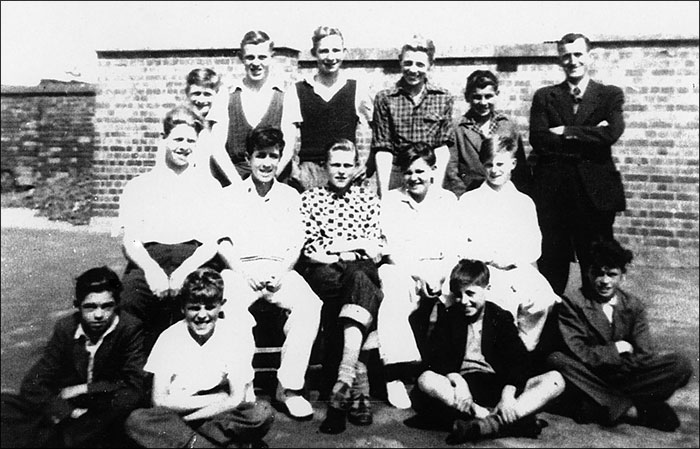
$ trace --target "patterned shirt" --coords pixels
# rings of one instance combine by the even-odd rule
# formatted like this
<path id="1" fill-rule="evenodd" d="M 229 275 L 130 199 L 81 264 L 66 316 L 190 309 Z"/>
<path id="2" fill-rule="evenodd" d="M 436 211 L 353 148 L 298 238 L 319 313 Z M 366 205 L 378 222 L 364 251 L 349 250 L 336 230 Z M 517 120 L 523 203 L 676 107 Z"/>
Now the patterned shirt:
<path id="1" fill-rule="evenodd" d="M 501 124 L 502 121 L 508 121 L 508 118 L 503 114 L 499 112 L 495 112 L 488 118 L 488 127 L 483 127 L 477 123 L 477 122 L 469 110 L 463 118 L 461 123 L 469 129 L 479 134 L 484 138 L 488 138 L 494 134 Z M 488 129 L 488 133 L 484 133 L 484 129 Z"/>
<path id="2" fill-rule="evenodd" d="M 401 79 L 394 88 L 383 90 L 378 93 L 374 100 L 372 151 L 388 151 L 395 155 L 403 151 L 407 146 L 417 142 L 424 142 L 435 148 L 445 145 L 450 146 L 454 141 L 454 133 L 452 125 L 452 116 L 454 100 L 447 90 L 427 83 L 423 94 L 416 105 L 404 88 Z"/>
<path id="3" fill-rule="evenodd" d="M 304 223 L 306 240 L 302 252 L 305 255 L 322 252 L 336 241 L 351 241 L 357 239 L 372 239 L 381 242 L 380 215 L 380 209 L 379 200 L 375 193 L 361 186 L 351 186 L 346 192 L 339 194 L 324 186 L 311 189 L 304 192 L 301 199 L 301 211 Z"/>

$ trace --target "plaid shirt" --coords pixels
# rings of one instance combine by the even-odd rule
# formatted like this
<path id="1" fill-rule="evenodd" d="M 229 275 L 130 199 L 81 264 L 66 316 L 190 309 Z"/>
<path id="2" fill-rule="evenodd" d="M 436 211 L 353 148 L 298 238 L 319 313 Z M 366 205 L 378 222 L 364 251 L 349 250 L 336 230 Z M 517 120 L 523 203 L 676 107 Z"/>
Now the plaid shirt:
<path id="1" fill-rule="evenodd" d="M 374 192 L 359 186 L 352 186 L 340 196 L 325 186 L 311 189 L 304 192 L 301 197 L 301 211 L 305 228 L 306 241 L 302 252 L 305 256 L 315 252 L 324 252 L 326 248 L 337 240 L 348 241 L 359 239 L 370 239 L 381 242 L 380 215 L 380 204 L 378 198 Z"/>
<path id="2" fill-rule="evenodd" d="M 477 124 L 476 120 L 472 115 L 470 110 L 463 118 L 461 122 L 462 125 L 481 135 L 484 138 L 488 138 L 493 135 L 499 127 L 502 121 L 507 121 L 508 119 L 505 115 L 501 113 L 496 111 L 489 117 L 488 134 L 484 134 L 483 130 L 481 125 Z"/>
<path id="3" fill-rule="evenodd" d="M 401 79 L 394 88 L 383 90 L 376 95 L 374 103 L 372 147 L 373 151 L 387 151 L 396 155 L 409 145 L 418 142 L 424 142 L 435 148 L 445 145 L 449 146 L 453 144 L 454 138 L 452 123 L 452 114 L 454 100 L 447 90 L 435 86 L 429 83 L 426 84 L 424 93 L 418 104 L 414 104 L 412 99 L 403 87 Z"/>

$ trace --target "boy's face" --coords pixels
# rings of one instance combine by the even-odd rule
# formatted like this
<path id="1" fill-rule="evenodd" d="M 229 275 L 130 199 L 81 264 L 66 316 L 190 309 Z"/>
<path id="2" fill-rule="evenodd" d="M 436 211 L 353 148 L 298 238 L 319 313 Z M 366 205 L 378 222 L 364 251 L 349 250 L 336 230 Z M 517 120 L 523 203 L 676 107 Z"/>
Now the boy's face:
<path id="1" fill-rule="evenodd" d="M 602 299 L 606 301 L 610 300 L 614 296 L 616 291 L 623 281 L 623 273 L 620 268 L 612 267 L 597 267 L 591 266 L 588 271 L 589 280 L 594 289 L 595 293 Z"/>
<path id="2" fill-rule="evenodd" d="M 325 75 L 333 74 L 338 72 L 345 57 L 345 50 L 343 41 L 341 37 L 337 35 L 330 35 L 323 38 L 317 43 L 316 52 L 317 63 L 319 72 Z"/>
<path id="3" fill-rule="evenodd" d="M 258 183 L 270 183 L 274 180 L 281 156 L 281 152 L 279 148 L 275 146 L 266 148 L 253 150 L 255 151 L 247 157 L 251 168 L 251 175 L 254 181 Z"/>
<path id="4" fill-rule="evenodd" d="M 467 99 L 473 112 L 478 116 L 484 117 L 489 115 L 493 112 L 498 94 L 493 85 L 489 85 L 483 88 L 477 88 L 469 95 Z"/>
<path id="5" fill-rule="evenodd" d="M 212 101 L 217 92 L 213 89 L 191 84 L 188 89 L 187 95 L 188 99 L 193 106 L 202 117 L 206 117 L 211 108 Z"/>
<path id="6" fill-rule="evenodd" d="M 487 287 L 483 287 L 473 284 L 471 285 L 466 285 L 461 287 L 459 293 L 459 297 L 454 299 L 458 302 L 464 304 L 464 312 L 467 317 L 476 318 L 480 315 L 483 309 L 486 298 Z"/>
<path id="7" fill-rule="evenodd" d="M 568 80 L 577 81 L 584 77 L 588 72 L 591 61 L 590 53 L 583 38 L 580 38 L 571 43 L 565 44 L 558 47 L 559 64 L 565 73 Z"/>
<path id="8" fill-rule="evenodd" d="M 211 304 L 193 303 L 185 304 L 183 311 L 190 334 L 196 339 L 200 341 L 206 341 L 213 333 L 223 304 L 225 300 Z"/>
<path id="9" fill-rule="evenodd" d="M 403 79 L 406 84 L 411 87 L 422 86 L 427 80 L 427 73 L 431 67 L 427 53 L 420 51 L 405 50 L 400 60 Z"/>
<path id="10" fill-rule="evenodd" d="M 243 56 L 243 60 L 246 76 L 249 80 L 258 83 L 263 82 L 267 79 L 272 59 L 272 51 L 271 53 L 269 42 L 264 42 L 257 44 L 248 44 L 244 45 L 242 50 Z"/>
<path id="11" fill-rule="evenodd" d="M 110 291 L 89 293 L 79 307 L 81 324 L 85 332 L 89 335 L 91 339 L 98 339 L 107 330 L 114 320 L 116 316 L 116 301 Z"/>
<path id="12" fill-rule="evenodd" d="M 486 180 L 491 187 L 497 190 L 511 180 L 512 171 L 516 165 L 516 161 L 510 153 L 496 153 L 492 159 L 484 163 L 487 174 Z"/>
<path id="13" fill-rule="evenodd" d="M 328 156 L 327 167 L 329 182 L 336 190 L 344 190 L 351 182 L 356 169 L 355 158 L 355 153 L 352 151 L 331 151 Z"/>
<path id="14" fill-rule="evenodd" d="M 195 149 L 198 138 L 197 133 L 194 128 L 186 124 L 178 124 L 173 128 L 168 136 L 164 138 L 164 143 L 166 151 L 165 157 L 166 163 L 170 168 L 177 169 L 181 169 L 187 167 L 191 163 L 192 154 Z"/>
<path id="15" fill-rule="evenodd" d="M 403 178 L 405 189 L 411 196 L 424 198 L 433 182 L 434 171 L 435 167 L 431 167 L 423 158 L 418 158 L 413 162 L 403 174 Z"/>

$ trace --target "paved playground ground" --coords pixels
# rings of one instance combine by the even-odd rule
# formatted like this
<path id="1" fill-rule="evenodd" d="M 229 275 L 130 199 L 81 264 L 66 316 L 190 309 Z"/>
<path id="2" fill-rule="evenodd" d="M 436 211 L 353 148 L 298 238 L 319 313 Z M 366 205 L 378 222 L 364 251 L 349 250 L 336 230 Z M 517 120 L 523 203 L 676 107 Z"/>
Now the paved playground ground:
<path id="1" fill-rule="evenodd" d="M 118 239 L 110 236 L 104 229 L 59 224 L 35 217 L 32 211 L 3 209 L 0 213 L 2 223 L 1 244 L 1 382 L 3 391 L 17 389 L 23 375 L 37 358 L 57 318 L 71 312 L 73 288 L 72 279 L 86 269 L 99 265 L 107 265 L 121 273 L 125 264 Z M 539 414 L 550 423 L 538 439 L 506 438 L 462 445 L 475 447 L 700 447 L 699 422 L 698 356 L 699 350 L 698 267 L 676 268 L 633 265 L 627 277 L 627 289 L 647 301 L 653 333 L 659 348 L 681 351 L 693 360 L 695 373 L 688 386 L 680 390 L 671 398 L 670 403 L 677 411 L 682 423 L 677 432 L 669 433 L 623 424 L 613 428 L 605 428 L 595 424 L 579 425 L 569 418 L 548 413 Z M 271 447 L 444 447 L 444 432 L 416 430 L 405 426 L 402 421 L 414 414 L 409 410 L 395 410 L 380 399 L 373 401 L 375 423 L 367 427 L 357 427 L 349 424 L 346 432 L 336 436 L 321 434 L 317 429 L 325 414 L 325 404 L 316 401 L 314 419 L 306 422 L 295 422 L 280 413 L 266 440 Z M 569 290 L 576 288 L 580 281 L 575 275 L 569 284 Z M 317 392 L 311 391 L 311 399 L 317 399 Z M 577 267 L 572 266 L 572 272 L 577 273 Z"/>

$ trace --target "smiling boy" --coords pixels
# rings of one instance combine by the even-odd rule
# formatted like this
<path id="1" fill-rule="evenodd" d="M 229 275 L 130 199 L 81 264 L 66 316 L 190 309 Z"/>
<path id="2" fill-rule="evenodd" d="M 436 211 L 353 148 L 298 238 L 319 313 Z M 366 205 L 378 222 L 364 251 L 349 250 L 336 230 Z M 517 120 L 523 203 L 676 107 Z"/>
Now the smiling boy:
<path id="1" fill-rule="evenodd" d="M 513 176 L 513 182 L 520 191 L 527 191 L 530 180 L 530 170 L 526 163 L 523 142 L 515 124 L 506 116 L 495 109 L 500 91 L 498 78 L 489 70 L 477 70 L 468 75 L 464 96 L 470 108 L 460 120 L 455 129 L 455 142 L 454 153 L 448 168 L 447 180 L 448 188 L 458 196 L 481 185 L 486 177 L 486 171 L 479 159 L 482 142 L 486 139 L 498 136 L 507 136 L 513 138 L 517 143 L 516 159 L 517 163 Z"/>
<path id="2" fill-rule="evenodd" d="M 293 269 L 299 257 L 304 238 L 300 208 L 300 195 L 294 188 L 277 181 L 275 177 L 285 144 L 281 130 L 274 128 L 256 128 L 247 140 L 247 157 L 252 175 L 243 182 L 243 187 L 225 187 L 222 220 L 226 226 L 224 233 L 226 238 L 219 243 L 219 252 L 229 268 L 222 272 L 226 287 L 226 297 L 232 299 L 225 308 L 227 316 L 249 330 L 253 321 L 248 308 L 259 299 L 289 313 L 283 328 L 285 336 L 279 368 L 277 372 L 278 386 L 275 399 L 293 419 L 311 419 L 314 411 L 302 393 L 311 352 L 318 330 L 322 303 L 298 272 Z"/>
<path id="3" fill-rule="evenodd" d="M 442 186 L 450 156 L 449 146 L 453 145 L 454 135 L 452 124 L 453 98 L 447 90 L 436 86 L 428 81 L 428 75 L 434 63 L 435 47 L 432 40 L 415 35 L 411 40 L 402 46 L 399 56 L 402 77 L 393 88 L 381 91 L 375 96 L 372 126 L 373 130 L 371 149 L 376 165 L 379 194 L 400 186 L 402 182 L 402 176 L 397 157 L 411 144 L 423 142 L 434 148 L 436 157 L 435 184 Z"/>
<path id="4" fill-rule="evenodd" d="M 428 339 L 422 348 L 424 371 L 418 378 L 411 399 L 418 416 L 407 421 L 406 425 L 452 429 L 447 439 L 447 444 L 460 444 L 467 441 L 504 436 L 527 436 L 537 438 L 543 425 L 536 419 L 535 413 L 564 391 L 564 380 L 558 372 L 552 371 L 532 377 L 526 349 L 518 337 L 512 315 L 486 299 L 489 282 L 489 270 L 484 262 L 463 258 L 453 269 L 449 278 L 449 293 L 443 294 L 438 305 L 437 317 Z"/>
<path id="5" fill-rule="evenodd" d="M 254 371 L 248 360 L 252 338 L 246 330 L 237 328 L 231 320 L 219 319 L 225 300 L 223 296 L 223 281 L 219 273 L 209 268 L 200 268 L 186 278 L 179 300 L 184 318 L 167 329 L 160 335 L 143 370 L 153 373 L 152 407 L 135 410 L 128 418 L 126 428 L 130 437 L 143 447 L 224 447 L 235 444 L 239 447 L 268 447 L 261 439 L 267 434 L 274 418 L 272 408 L 264 401 L 256 402 L 251 394 Z"/>

